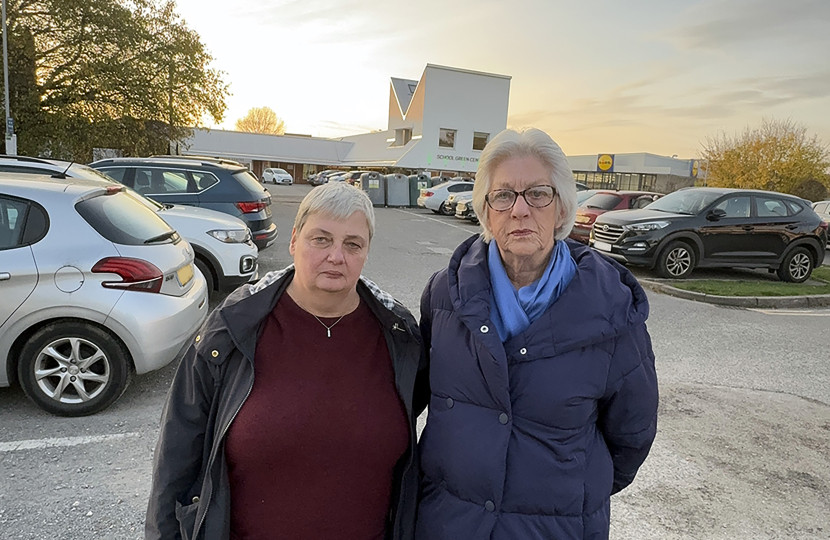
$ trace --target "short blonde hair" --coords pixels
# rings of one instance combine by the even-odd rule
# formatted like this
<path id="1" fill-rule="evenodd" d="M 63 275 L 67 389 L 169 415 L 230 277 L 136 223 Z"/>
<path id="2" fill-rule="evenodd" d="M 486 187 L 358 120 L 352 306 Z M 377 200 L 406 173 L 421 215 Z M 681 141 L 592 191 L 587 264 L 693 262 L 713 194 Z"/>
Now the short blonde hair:
<path id="1" fill-rule="evenodd" d="M 346 220 L 356 212 L 362 212 L 366 218 L 369 231 L 369 241 L 373 237 L 375 226 L 375 219 L 372 202 L 365 192 L 344 182 L 333 182 L 324 184 L 311 190 L 304 198 L 300 204 L 294 223 L 294 229 L 296 234 L 300 233 L 310 215 L 319 213 L 337 220 Z"/>
<path id="2" fill-rule="evenodd" d="M 486 203 L 485 197 L 490 190 L 493 175 L 498 167 L 505 161 L 512 158 L 530 156 L 537 158 L 549 171 L 551 184 L 557 193 L 554 202 L 559 214 L 554 232 L 554 239 L 559 240 L 567 238 L 573 227 L 577 207 L 576 194 L 576 186 L 571 168 L 561 148 L 547 133 L 535 128 L 526 128 L 519 131 L 508 129 L 501 132 L 488 142 L 480 156 L 473 193 L 473 206 L 480 222 L 483 239 L 488 242 L 493 238 L 488 221 L 489 208 Z"/>

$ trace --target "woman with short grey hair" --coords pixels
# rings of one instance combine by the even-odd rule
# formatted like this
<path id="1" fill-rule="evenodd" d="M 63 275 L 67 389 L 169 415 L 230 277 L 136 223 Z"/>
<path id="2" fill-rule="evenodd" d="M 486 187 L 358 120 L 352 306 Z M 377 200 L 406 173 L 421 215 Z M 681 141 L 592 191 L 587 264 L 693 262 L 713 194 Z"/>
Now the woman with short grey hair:
<path id="1" fill-rule="evenodd" d="M 257 284 L 236 290 L 211 314 L 178 369 L 162 416 L 145 531 L 146 539 L 250 540 L 265 538 L 272 540 L 409 540 L 413 536 L 419 474 L 415 425 L 428 397 L 425 360 L 415 319 L 405 308 L 361 274 L 375 230 L 374 210 L 366 193 L 346 184 L 332 184 L 314 188 L 300 204 L 288 249 L 295 263 L 282 271 L 267 273 Z"/>
<path id="2" fill-rule="evenodd" d="M 626 268 L 567 238 L 575 216 L 576 187 L 563 151 L 548 135 L 537 129 L 501 132 L 487 144 L 480 158 L 472 199 L 483 230 L 457 247 L 447 268 L 431 276 L 421 299 L 421 328 L 425 350 L 430 353 L 430 396 L 427 424 L 420 440 L 422 479 L 416 531 L 416 540 L 556 540 L 608 539 L 610 522 L 610 496 L 629 485 L 648 453 L 655 435 L 658 394 L 653 352 L 645 323 L 649 308 L 645 292 Z"/>

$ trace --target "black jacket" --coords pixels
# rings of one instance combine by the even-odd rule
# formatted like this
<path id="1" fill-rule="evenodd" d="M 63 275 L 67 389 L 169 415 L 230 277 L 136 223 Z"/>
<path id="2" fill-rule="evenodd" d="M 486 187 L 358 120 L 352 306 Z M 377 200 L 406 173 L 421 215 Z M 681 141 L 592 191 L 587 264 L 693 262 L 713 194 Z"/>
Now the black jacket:
<path id="1" fill-rule="evenodd" d="M 241 286 L 212 312 L 178 367 L 161 419 L 159 440 L 155 452 L 153 481 L 145 524 L 145 538 L 149 540 L 195 539 L 212 540 L 227 540 L 229 536 L 230 514 L 230 491 L 224 449 L 225 434 L 253 387 L 255 350 L 263 323 L 291 281 L 294 272 L 291 266 L 282 271 L 270 273 L 254 286 Z M 419 477 L 416 435 L 416 418 L 425 407 L 429 396 L 426 362 L 416 322 L 407 309 L 371 282 L 362 278 L 357 284 L 357 291 L 381 323 L 392 360 L 397 390 L 409 416 L 410 430 L 410 446 L 396 466 L 387 534 L 388 540 L 410 540 L 413 536 Z"/>

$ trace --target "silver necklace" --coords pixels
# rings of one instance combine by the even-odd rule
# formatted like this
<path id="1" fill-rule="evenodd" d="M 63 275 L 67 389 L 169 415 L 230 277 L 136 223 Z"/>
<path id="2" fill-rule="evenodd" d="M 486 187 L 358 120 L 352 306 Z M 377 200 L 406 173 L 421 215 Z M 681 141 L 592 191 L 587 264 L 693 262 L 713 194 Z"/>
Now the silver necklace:
<path id="1" fill-rule="evenodd" d="M 339 317 L 333 324 L 329 326 L 322 322 L 322 320 L 318 317 L 316 315 L 312 314 L 312 315 L 320 324 L 326 328 L 327 332 L 327 338 L 331 338 L 331 329 L 342 320 L 345 316 L 345 314 Z"/>

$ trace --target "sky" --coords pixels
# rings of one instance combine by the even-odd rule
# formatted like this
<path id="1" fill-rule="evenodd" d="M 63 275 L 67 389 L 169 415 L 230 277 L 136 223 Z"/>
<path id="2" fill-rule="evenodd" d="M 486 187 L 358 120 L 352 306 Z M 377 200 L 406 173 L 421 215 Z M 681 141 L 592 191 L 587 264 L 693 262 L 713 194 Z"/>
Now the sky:
<path id="1" fill-rule="evenodd" d="M 767 119 L 792 119 L 829 144 L 830 137 L 830 0 L 583 0 L 579 2 L 554 0 L 341 0 L 177 0 L 179 14 L 199 35 L 231 90 L 224 122 L 207 126 L 229 129 L 252 107 L 269 106 L 286 122 L 287 132 L 332 138 L 387 129 L 390 77 L 419 79 L 427 63 L 511 76 L 508 128 L 531 126 L 546 130 L 568 155 L 641 152 L 696 158 L 707 138 L 724 133 L 732 136 Z"/>

